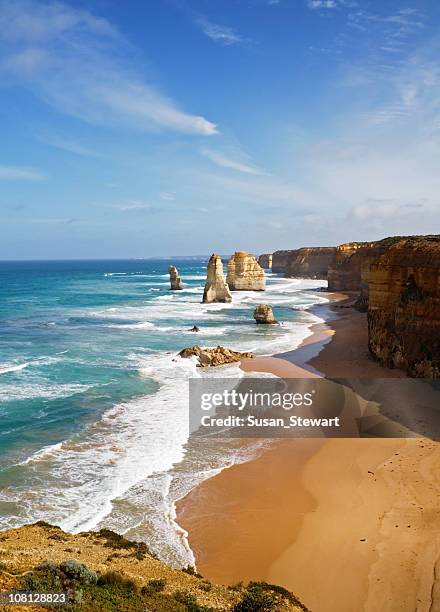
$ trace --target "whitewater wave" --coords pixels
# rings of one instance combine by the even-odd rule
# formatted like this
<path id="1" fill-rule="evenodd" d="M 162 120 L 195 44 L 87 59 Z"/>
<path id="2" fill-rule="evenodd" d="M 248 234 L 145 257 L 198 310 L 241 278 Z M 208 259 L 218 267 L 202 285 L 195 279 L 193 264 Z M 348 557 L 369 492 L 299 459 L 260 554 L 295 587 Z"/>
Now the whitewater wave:
<path id="1" fill-rule="evenodd" d="M 21 371 L 28 367 L 29 363 L 28 361 L 27 363 L 19 364 L 0 364 L 0 374 L 5 374 L 5 373 Z"/>

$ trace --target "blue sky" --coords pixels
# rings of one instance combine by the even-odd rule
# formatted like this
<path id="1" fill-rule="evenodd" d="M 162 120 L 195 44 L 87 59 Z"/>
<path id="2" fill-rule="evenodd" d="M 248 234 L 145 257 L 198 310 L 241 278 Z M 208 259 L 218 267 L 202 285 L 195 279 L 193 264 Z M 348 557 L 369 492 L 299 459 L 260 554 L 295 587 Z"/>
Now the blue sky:
<path id="1" fill-rule="evenodd" d="M 103 257 L 140 257 L 228 252 L 240 249 L 254 252 L 373 239 L 393 234 L 440 233 L 440 4 L 432 0 L 245 0 L 99 0 L 59 2 L 40 0 L 0 0 L 0 259 Z"/>

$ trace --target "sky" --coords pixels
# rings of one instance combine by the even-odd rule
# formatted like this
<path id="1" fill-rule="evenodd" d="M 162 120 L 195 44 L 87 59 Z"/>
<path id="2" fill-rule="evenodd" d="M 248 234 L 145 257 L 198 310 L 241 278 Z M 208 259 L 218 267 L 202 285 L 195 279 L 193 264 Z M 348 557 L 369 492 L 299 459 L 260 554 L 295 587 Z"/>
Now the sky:
<path id="1" fill-rule="evenodd" d="M 256 253 L 304 246 L 333 245 L 354 240 L 374 240 L 390 235 L 440 233 L 440 3 L 436 0 L 121 0 L 56 1 L 38 0 L 0 0 L 0 259 L 126 258 L 221 253 L 244 250 Z"/>

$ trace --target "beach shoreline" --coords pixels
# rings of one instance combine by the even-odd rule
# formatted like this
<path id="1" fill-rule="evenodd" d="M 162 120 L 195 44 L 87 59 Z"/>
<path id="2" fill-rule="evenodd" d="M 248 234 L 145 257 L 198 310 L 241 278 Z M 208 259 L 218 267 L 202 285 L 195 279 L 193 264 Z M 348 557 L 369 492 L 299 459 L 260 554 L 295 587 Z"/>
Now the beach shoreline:
<path id="1" fill-rule="evenodd" d="M 313 612 L 351 612 L 355 610 L 428 611 L 440 606 L 435 586 L 435 567 L 440 554 L 440 530 L 433 528 L 433 517 L 439 507 L 440 485 L 435 468 L 440 460 L 439 444 L 423 438 L 407 439 L 299 439 L 278 441 L 255 460 L 229 468 L 198 486 L 176 504 L 177 521 L 188 533 L 189 544 L 195 555 L 198 571 L 208 578 L 224 584 L 252 580 L 263 580 L 281 585 L 295 592 Z M 390 378 L 403 377 L 402 371 L 384 369 L 368 354 L 366 316 L 352 309 L 350 296 L 328 294 L 332 304 L 315 308 L 311 312 L 325 311 L 328 316 L 324 322 L 312 326 L 311 333 L 296 350 L 276 356 L 257 358 L 241 364 L 245 371 L 268 371 L 277 376 L 304 377 L 304 367 L 308 376 Z"/>

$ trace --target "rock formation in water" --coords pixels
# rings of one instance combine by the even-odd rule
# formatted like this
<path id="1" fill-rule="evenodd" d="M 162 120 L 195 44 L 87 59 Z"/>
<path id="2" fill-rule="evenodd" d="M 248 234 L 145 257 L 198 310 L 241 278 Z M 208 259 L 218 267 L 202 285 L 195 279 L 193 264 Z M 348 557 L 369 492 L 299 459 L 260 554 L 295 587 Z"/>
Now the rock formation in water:
<path id="1" fill-rule="evenodd" d="M 232 297 L 224 276 L 222 260 L 219 255 L 213 254 L 209 260 L 207 268 L 207 279 L 204 290 L 203 299 L 203 303 L 220 302 L 226 303 L 232 301 Z"/>
<path id="2" fill-rule="evenodd" d="M 368 283 L 369 289 L 368 323 L 369 339 L 369 348 L 373 356 L 386 366 L 404 369 L 412 376 L 440 378 L 440 236 L 413 237 L 388 239 L 388 248 L 370 266 Z"/>
<path id="3" fill-rule="evenodd" d="M 173 265 L 170 265 L 169 268 L 171 290 L 182 290 L 183 288 L 183 284 L 178 272 L 177 268 Z"/>
<path id="4" fill-rule="evenodd" d="M 265 275 L 264 271 L 259 264 L 254 256 L 240 251 L 233 254 L 228 263 L 227 276 L 226 281 L 230 289 L 234 291 L 238 291 L 242 290 L 249 291 L 265 291 Z"/>
<path id="5" fill-rule="evenodd" d="M 272 254 L 263 254 L 258 257 L 258 262 L 260 266 L 264 269 L 271 269 L 272 267 Z"/>
<path id="6" fill-rule="evenodd" d="M 208 348 L 196 346 L 186 348 L 179 352 L 179 357 L 186 358 L 197 356 L 199 363 L 196 365 L 199 367 L 218 366 L 227 364 L 237 362 L 244 358 L 252 358 L 253 354 L 250 352 L 239 352 L 220 346 L 213 348 Z"/>
<path id="7" fill-rule="evenodd" d="M 271 306 L 265 304 L 261 304 L 256 307 L 253 315 L 255 320 L 257 324 L 278 324 L 278 322 L 275 318 Z"/>
<path id="8" fill-rule="evenodd" d="M 295 258 L 298 253 L 299 249 L 293 250 L 281 250 L 275 251 L 272 255 L 272 272 L 277 273 L 285 273 L 287 269 L 287 265 L 289 260 Z"/>
<path id="9" fill-rule="evenodd" d="M 319 279 L 327 279 L 328 273 L 328 269 L 336 254 L 336 247 L 305 247 L 291 252 L 287 255 L 285 269 L 285 275 L 289 277 Z"/>

